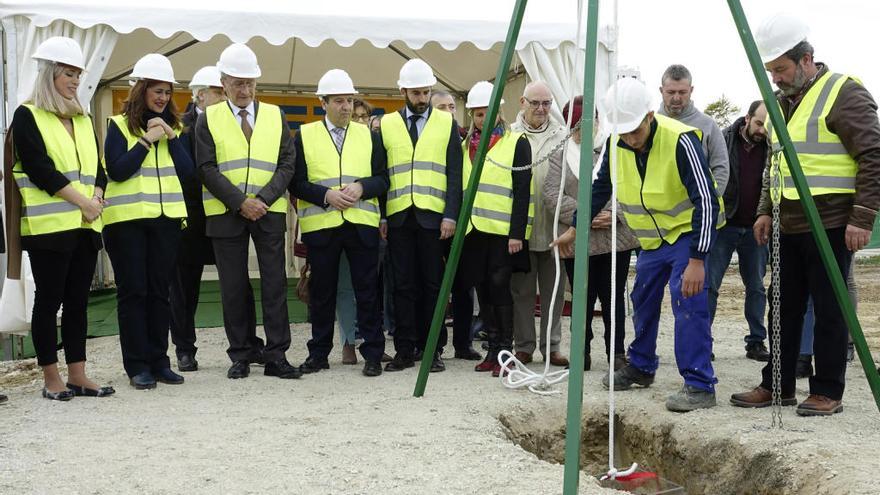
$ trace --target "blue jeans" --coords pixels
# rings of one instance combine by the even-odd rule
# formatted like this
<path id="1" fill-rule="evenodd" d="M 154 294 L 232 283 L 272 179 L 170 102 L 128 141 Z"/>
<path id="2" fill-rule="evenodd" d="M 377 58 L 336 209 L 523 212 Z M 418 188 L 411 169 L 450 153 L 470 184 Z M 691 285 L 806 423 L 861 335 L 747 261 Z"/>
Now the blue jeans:
<path id="1" fill-rule="evenodd" d="M 636 276 L 632 294 L 635 337 L 629 347 L 628 355 L 632 366 L 645 373 L 654 375 L 660 362 L 655 351 L 664 289 L 668 283 L 672 309 L 675 318 L 674 329 L 674 352 L 679 372 L 686 384 L 707 391 L 714 392 L 715 377 L 711 360 L 712 342 L 706 288 L 700 293 L 688 298 L 683 297 L 681 290 L 683 273 L 689 262 L 690 252 L 690 234 L 682 235 L 673 245 L 665 244 L 656 249 L 641 251 L 636 261 Z"/>
<path id="2" fill-rule="evenodd" d="M 751 228 L 732 226 L 725 226 L 718 233 L 717 238 L 712 248 L 708 266 L 709 290 L 709 312 L 711 321 L 714 321 L 717 306 L 718 292 L 734 251 L 738 254 L 740 276 L 746 289 L 744 315 L 749 327 L 749 334 L 744 338 L 745 344 L 762 343 L 766 338 L 767 332 L 764 321 L 767 299 L 763 279 L 765 275 L 768 255 L 768 247 L 757 245 Z"/>

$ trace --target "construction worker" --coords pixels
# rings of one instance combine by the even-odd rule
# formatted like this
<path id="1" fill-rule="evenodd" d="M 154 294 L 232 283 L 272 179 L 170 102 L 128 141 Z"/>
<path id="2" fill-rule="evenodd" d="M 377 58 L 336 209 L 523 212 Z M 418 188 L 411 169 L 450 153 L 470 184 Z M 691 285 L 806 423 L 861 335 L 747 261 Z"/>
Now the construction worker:
<path id="1" fill-rule="evenodd" d="M 51 37 L 39 45 L 32 56 L 37 62 L 37 74 L 31 96 L 15 111 L 10 129 L 15 159 L 10 179 L 14 179 L 21 199 L 20 219 L 10 215 L 9 221 L 19 221 L 22 249 L 28 252 L 35 289 L 30 329 L 37 360 L 43 375 L 42 397 L 52 400 L 68 401 L 76 396 L 104 397 L 114 393 L 113 387 L 100 387 L 85 374 L 88 295 L 101 243 L 103 199 L 107 178 L 99 162 L 98 146 L 91 119 L 80 104 L 77 93 L 85 62 L 80 46 L 71 38 Z M 67 383 L 62 379 L 57 364 L 58 334 L 57 315 L 63 307 L 60 329 L 68 375 Z M 7 397 L 0 395 L 0 403 L 5 402 Z"/>
<path id="2" fill-rule="evenodd" d="M 220 285 L 225 330 L 229 341 L 228 355 L 233 363 L 226 374 L 231 380 L 249 376 L 251 362 L 265 363 L 264 375 L 288 379 L 301 377 L 301 371 L 287 361 L 285 354 L 290 344 L 284 248 L 288 202 L 285 193 L 294 171 L 294 151 L 285 116 L 278 106 L 255 100 L 256 80 L 262 74 L 255 54 L 245 44 L 233 43 L 221 53 L 217 66 L 228 102 L 211 106 L 198 119 L 195 129 L 197 165 L 205 189 L 203 198 L 206 217 L 206 233 L 212 240 Z M 260 273 L 262 311 L 266 343 L 256 336 L 255 304 L 248 273 L 248 247 L 251 239 L 255 247 Z"/>
<path id="3" fill-rule="evenodd" d="M 195 357 L 196 352 L 195 313 L 198 305 L 202 273 L 205 265 L 214 265 L 214 259 L 211 241 L 205 234 L 205 214 L 202 202 L 202 185 L 196 173 L 181 183 L 187 212 L 187 220 L 177 255 L 176 271 L 171 281 L 170 294 L 171 318 L 170 333 L 176 352 L 178 371 L 189 372 L 198 370 L 198 363 Z M 204 112 L 205 108 L 226 99 L 220 80 L 220 74 L 214 65 L 200 68 L 194 75 L 189 85 L 193 95 L 193 101 L 189 110 L 182 115 L 181 120 L 184 127 L 181 137 L 188 146 L 192 160 L 195 161 L 195 143 L 193 132 L 198 116 Z"/>
<path id="4" fill-rule="evenodd" d="M 328 356 L 332 348 L 341 253 L 345 253 L 355 294 L 358 331 L 364 340 L 359 349 L 365 361 L 363 374 L 372 377 L 382 374 L 381 362 L 385 343 L 379 308 L 378 255 L 380 213 L 378 196 L 387 191 L 389 185 L 380 138 L 365 125 L 352 120 L 353 97 L 357 92 L 349 75 L 341 69 L 331 69 L 320 78 L 316 93 L 326 114 L 324 120 L 303 125 L 293 140 L 296 154 L 296 171 L 290 187 L 291 194 L 296 197 L 302 240 L 308 247 L 308 260 L 311 270 L 309 285 L 309 312 L 312 325 L 312 337 L 308 343 L 309 356 L 299 368 L 304 373 L 312 373 L 329 368 Z"/>
<path id="5" fill-rule="evenodd" d="M 109 180 L 105 197 L 107 204 L 103 214 L 105 243 L 113 267 L 117 290 L 119 328 L 124 367 L 135 389 L 155 388 L 157 381 L 168 384 L 181 384 L 185 379 L 171 370 L 167 351 L 170 319 L 169 288 L 175 269 L 182 224 L 187 214 L 181 184 L 194 174 L 194 166 L 187 147 L 178 136 L 183 128 L 172 98 L 175 81 L 171 62 L 161 54 L 147 54 L 134 65 L 131 76 L 135 80 L 121 115 L 110 117 L 105 142 L 105 163 Z"/>
<path id="6" fill-rule="evenodd" d="M 799 19 L 789 14 L 777 14 L 765 20 L 755 32 L 755 40 L 764 65 L 778 89 L 776 101 L 786 121 L 786 125 L 841 275 L 848 273 L 854 252 L 865 247 L 870 239 L 875 216 L 880 206 L 880 189 L 877 178 L 880 173 L 880 126 L 877 115 L 877 106 L 870 94 L 856 77 L 831 72 L 826 65 L 813 60 L 813 46 L 807 40 L 810 28 Z M 795 374 L 807 297 L 812 297 L 815 315 L 814 344 L 815 373 L 809 380 L 810 396 L 797 406 L 797 414 L 804 416 L 829 415 L 841 412 L 845 380 L 847 345 L 847 328 L 827 275 L 784 155 L 779 152 L 771 158 L 771 176 L 777 179 L 776 190 L 771 192 L 771 185 L 765 181 L 753 233 L 759 245 L 770 241 L 773 203 L 779 206 L 780 345 L 778 350 L 771 345 L 771 353 L 780 355 L 782 405 L 796 405 Z M 772 403 L 772 361 L 763 368 L 761 384 L 751 391 L 732 395 L 731 404 L 744 407 L 766 407 Z M 771 150 L 781 142 L 771 125 L 768 134 Z"/>
<path id="7" fill-rule="evenodd" d="M 384 206 L 387 219 L 380 226 L 380 234 L 387 237 L 394 280 L 395 335 L 394 340 L 396 355 L 385 367 L 385 371 L 398 371 L 414 366 L 416 351 L 424 349 L 444 270 L 445 241 L 453 235 L 460 207 L 462 154 L 458 126 L 450 112 L 434 111 L 429 104 L 432 88 L 437 82 L 429 65 L 420 59 L 410 59 L 400 70 L 398 85 L 407 105 L 400 111 L 386 114 L 380 122 L 380 139 L 385 150 L 390 186 Z M 438 348 L 436 355 L 423 357 L 432 360 L 431 372 L 443 371 L 445 367 Z"/>
<path id="8" fill-rule="evenodd" d="M 628 390 L 634 385 L 645 387 L 652 385 L 659 362 L 655 351 L 664 289 L 668 283 L 675 322 L 675 355 L 679 371 L 685 382 L 681 390 L 667 398 L 666 406 L 670 411 L 683 412 L 715 406 L 714 385 L 716 381 L 711 362 L 712 343 L 708 310 L 705 262 L 714 237 L 720 204 L 700 141 L 700 131 L 669 118 L 657 115 L 651 110 L 650 95 L 642 82 L 632 78 L 622 78 L 607 91 L 604 101 L 608 122 L 619 136 L 618 143 L 608 142 L 602 164 L 593 186 L 591 220 L 601 211 L 611 196 L 609 156 L 616 148 L 618 200 L 628 225 L 638 237 L 642 250 L 637 259 L 635 280 L 632 296 L 635 337 L 628 349 L 629 364 L 614 372 L 614 390 Z M 554 242 L 564 254 L 570 253 L 576 231 L 573 226 Z M 607 374 L 602 384 L 610 386 Z"/>
<path id="9" fill-rule="evenodd" d="M 523 133 L 510 131 L 507 124 L 499 113 L 490 138 L 487 156 L 479 178 L 460 263 L 456 275 L 455 286 L 460 291 L 476 287 L 481 291 L 482 311 L 489 320 L 487 335 L 489 348 L 485 359 L 474 368 L 478 372 L 491 371 L 496 378 L 502 372 L 497 355 L 503 350 L 511 351 L 513 340 L 513 300 L 510 289 L 510 279 L 517 261 L 528 256 L 528 241 L 534 208 L 530 201 L 531 191 L 531 169 L 527 166 L 531 160 L 531 150 L 528 140 Z M 466 188 L 471 172 L 473 159 L 480 141 L 493 87 L 488 81 L 479 81 L 471 88 L 465 105 L 472 118 L 471 126 L 462 145 L 464 161 L 463 171 Z M 512 172 L 513 167 L 522 168 Z"/>

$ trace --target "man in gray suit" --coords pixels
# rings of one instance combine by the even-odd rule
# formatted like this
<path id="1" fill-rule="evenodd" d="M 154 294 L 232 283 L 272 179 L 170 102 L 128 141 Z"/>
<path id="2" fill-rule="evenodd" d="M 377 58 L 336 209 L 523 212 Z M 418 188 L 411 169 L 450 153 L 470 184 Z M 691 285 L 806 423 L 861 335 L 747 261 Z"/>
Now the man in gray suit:
<path id="1" fill-rule="evenodd" d="M 205 189 L 203 199 L 206 215 L 206 233 L 212 240 L 220 282 L 225 328 L 229 344 L 227 352 L 233 363 L 226 376 L 232 379 L 248 377 L 252 360 L 265 362 L 264 375 L 299 379 L 301 371 L 290 365 L 284 356 L 290 344 L 290 331 L 286 301 L 287 283 L 284 261 L 284 240 L 288 202 L 284 194 L 294 172 L 294 148 L 283 112 L 277 106 L 254 101 L 256 80 L 261 74 L 255 54 L 245 45 L 236 43 L 224 50 L 217 64 L 228 100 L 207 108 L 196 123 L 196 161 Z M 253 294 L 248 275 L 248 248 L 250 238 L 254 242 L 260 271 L 262 304 L 266 345 L 255 335 L 256 319 Z"/>

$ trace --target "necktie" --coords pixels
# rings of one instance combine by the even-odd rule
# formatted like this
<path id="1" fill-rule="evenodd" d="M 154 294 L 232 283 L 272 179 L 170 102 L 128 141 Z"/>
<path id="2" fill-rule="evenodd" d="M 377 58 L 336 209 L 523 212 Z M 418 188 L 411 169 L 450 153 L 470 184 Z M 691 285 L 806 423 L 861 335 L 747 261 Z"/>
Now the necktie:
<path id="1" fill-rule="evenodd" d="M 332 137 L 337 149 L 337 151 L 341 153 L 344 137 L 343 132 L 343 128 L 335 127 L 331 132 Z"/>
<path id="2" fill-rule="evenodd" d="M 417 122 L 420 117 L 419 115 L 411 115 L 409 118 L 410 122 L 409 129 L 409 134 L 414 147 L 418 139 L 418 133 Z"/>
<path id="3" fill-rule="evenodd" d="M 244 135 L 247 141 L 249 142 L 251 138 L 252 134 L 252 128 L 247 118 L 249 112 L 245 109 L 240 109 L 239 114 L 241 117 L 241 128 Z"/>

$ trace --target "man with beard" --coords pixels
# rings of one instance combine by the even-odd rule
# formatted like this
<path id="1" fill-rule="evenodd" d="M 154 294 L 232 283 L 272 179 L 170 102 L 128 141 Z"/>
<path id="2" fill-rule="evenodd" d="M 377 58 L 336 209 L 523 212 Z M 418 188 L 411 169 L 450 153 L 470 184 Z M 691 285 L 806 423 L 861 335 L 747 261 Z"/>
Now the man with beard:
<path id="1" fill-rule="evenodd" d="M 738 254 L 740 276 L 746 289 L 744 313 L 750 332 L 745 338 L 746 357 L 758 361 L 768 361 L 769 354 L 765 345 L 766 331 L 764 320 L 766 305 L 766 295 L 763 283 L 768 255 L 767 247 L 756 243 L 752 231 L 762 186 L 762 178 L 767 155 L 766 132 L 764 125 L 767 119 L 767 112 L 762 100 L 757 100 L 750 105 L 747 115 L 738 119 L 722 132 L 726 142 L 730 168 L 729 180 L 723 197 L 727 222 L 718 232 L 718 236 L 709 256 L 709 304 L 710 318 L 714 321 L 718 298 L 718 291 L 734 251 Z"/>
<path id="2" fill-rule="evenodd" d="M 386 218 L 380 225 L 380 234 L 388 241 L 394 284 L 395 329 L 394 340 L 396 355 L 385 367 L 385 371 L 398 371 L 414 366 L 417 351 L 423 351 L 443 275 L 445 246 L 454 233 L 462 196 L 462 155 L 458 126 L 450 112 L 432 110 L 430 103 L 432 86 L 437 82 L 429 65 L 418 58 L 406 62 L 400 70 L 398 85 L 407 105 L 401 111 L 386 114 L 381 121 L 379 134 L 384 148 L 390 182 L 383 213 Z M 432 360 L 431 372 L 443 371 L 446 367 L 440 358 L 440 348 L 434 356 L 423 356 Z"/>
<path id="3" fill-rule="evenodd" d="M 763 62 L 779 90 L 776 98 L 812 195 L 837 265 L 842 274 L 848 273 L 853 253 L 868 244 L 875 216 L 880 205 L 880 131 L 876 103 L 857 78 L 830 72 L 825 64 L 815 62 L 812 45 L 807 41 L 809 29 L 801 20 L 781 13 L 765 21 L 755 32 L 755 40 Z M 810 395 L 795 411 L 801 416 L 830 415 L 841 412 L 846 370 L 847 328 L 821 259 L 785 157 L 781 153 L 772 157 L 771 166 L 778 159 L 778 172 L 771 169 L 771 176 L 778 176 L 778 189 L 771 195 L 770 180 L 764 185 L 753 232 L 759 245 L 770 239 L 772 204 L 778 202 L 780 231 L 780 340 L 782 405 L 796 405 L 795 374 L 804 314 L 808 297 L 813 298 L 815 315 L 814 354 L 817 372 L 810 379 Z M 731 404 L 743 407 L 766 407 L 772 404 L 772 367 L 769 363 L 763 368 L 761 385 L 750 391 L 732 395 Z M 772 128 L 768 133 L 770 149 L 780 140 Z"/>

